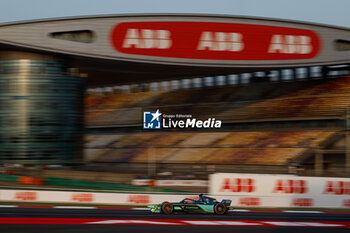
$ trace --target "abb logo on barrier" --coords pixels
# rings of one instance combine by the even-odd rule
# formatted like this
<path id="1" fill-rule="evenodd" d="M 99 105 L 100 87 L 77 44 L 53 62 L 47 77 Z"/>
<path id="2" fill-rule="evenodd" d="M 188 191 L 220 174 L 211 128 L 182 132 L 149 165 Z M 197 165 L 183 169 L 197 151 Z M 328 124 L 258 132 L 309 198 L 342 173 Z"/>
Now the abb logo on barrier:
<path id="1" fill-rule="evenodd" d="M 314 206 L 314 200 L 311 198 L 294 198 L 293 200 L 292 198 L 291 206 L 302 207 L 310 207 Z"/>
<path id="2" fill-rule="evenodd" d="M 342 206 L 345 207 L 350 207 L 350 199 L 347 199 L 343 200 Z"/>
<path id="3" fill-rule="evenodd" d="M 255 191 L 256 190 L 255 181 L 254 179 L 248 178 L 224 178 L 220 190 L 220 192 L 226 192 L 224 191 L 235 192 L 246 192 L 251 193 Z"/>
<path id="4" fill-rule="evenodd" d="M 128 199 L 127 200 L 128 203 L 141 204 L 149 204 L 150 202 L 150 196 L 148 195 L 129 195 Z"/>
<path id="5" fill-rule="evenodd" d="M 202 59 L 219 60 L 281 60 L 310 59 L 315 57 L 321 49 L 321 41 L 318 35 L 314 31 L 303 29 L 262 25 L 228 23 L 206 22 L 125 22 L 116 25 L 112 28 L 110 36 L 110 41 L 115 50 L 121 53 L 128 54 L 176 58 Z"/>
<path id="6" fill-rule="evenodd" d="M 37 192 L 16 192 L 14 198 L 16 200 L 32 201 L 36 201 L 38 199 L 37 194 Z"/>
<path id="7" fill-rule="evenodd" d="M 94 197 L 93 194 L 89 193 L 73 193 L 71 197 L 72 202 L 73 201 L 82 202 L 92 202 L 94 201 Z"/>
<path id="8" fill-rule="evenodd" d="M 239 199 L 238 205 L 243 206 L 259 206 L 261 205 L 261 201 L 260 198 L 254 197 L 244 197 Z"/>
<path id="9" fill-rule="evenodd" d="M 350 181 L 344 182 L 346 181 L 327 181 L 323 194 L 327 194 L 344 195 L 350 195 Z"/>
<path id="10" fill-rule="evenodd" d="M 303 194 L 308 192 L 307 182 L 304 180 L 286 180 L 278 179 L 275 184 L 275 186 L 273 192 L 274 193 L 297 194 Z"/>

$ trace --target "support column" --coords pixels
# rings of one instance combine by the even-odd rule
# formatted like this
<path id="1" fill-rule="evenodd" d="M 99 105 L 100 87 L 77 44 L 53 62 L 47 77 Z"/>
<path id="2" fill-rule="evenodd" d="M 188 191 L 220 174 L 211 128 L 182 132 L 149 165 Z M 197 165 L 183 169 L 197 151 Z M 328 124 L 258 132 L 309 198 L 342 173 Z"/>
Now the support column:
<path id="1" fill-rule="evenodd" d="M 323 154 L 321 150 L 316 150 L 315 153 L 315 162 L 314 160 L 315 166 L 315 175 L 318 176 L 322 176 L 323 174 Z"/>
<path id="2" fill-rule="evenodd" d="M 328 78 L 328 70 L 327 66 L 322 66 L 321 69 L 321 74 L 322 78 Z"/>
<path id="3" fill-rule="evenodd" d="M 346 175 L 350 177 L 350 135 L 349 128 L 347 128 L 346 132 L 345 149 L 346 150 L 345 157 L 345 171 Z M 348 118 L 347 121 L 349 121 Z"/>

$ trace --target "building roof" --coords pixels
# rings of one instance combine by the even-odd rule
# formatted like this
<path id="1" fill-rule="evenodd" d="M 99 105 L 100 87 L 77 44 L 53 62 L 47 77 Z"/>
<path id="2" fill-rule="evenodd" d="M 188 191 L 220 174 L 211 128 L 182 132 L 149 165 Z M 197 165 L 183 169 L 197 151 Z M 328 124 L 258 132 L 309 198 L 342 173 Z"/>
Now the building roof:
<path id="1" fill-rule="evenodd" d="M 350 59 L 350 43 L 347 39 L 350 35 L 349 29 L 301 22 L 261 18 L 239 17 L 216 15 L 169 15 L 160 14 L 156 15 L 113 15 L 65 18 L 19 22 L 0 25 L 0 50 L 17 50 L 48 54 L 58 56 L 71 62 L 71 66 L 80 68 L 80 72 L 88 74 L 88 86 L 96 86 L 123 83 L 146 82 L 191 77 L 208 76 L 255 71 L 332 64 L 348 63 Z"/>

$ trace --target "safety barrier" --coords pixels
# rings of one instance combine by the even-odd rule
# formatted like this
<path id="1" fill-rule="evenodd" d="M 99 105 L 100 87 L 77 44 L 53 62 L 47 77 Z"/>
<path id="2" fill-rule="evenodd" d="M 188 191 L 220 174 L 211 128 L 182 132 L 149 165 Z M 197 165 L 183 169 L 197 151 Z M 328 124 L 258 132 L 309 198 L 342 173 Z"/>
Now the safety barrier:
<path id="1" fill-rule="evenodd" d="M 237 174 L 222 173 L 211 175 L 210 182 L 210 186 L 211 196 L 219 200 L 228 199 L 232 200 L 232 206 L 245 207 L 275 207 L 280 208 L 284 207 L 291 208 L 350 208 L 350 178 L 301 177 L 288 175 Z M 150 187 L 139 187 L 124 185 L 110 184 L 109 188 L 118 191 L 118 190 L 129 191 L 128 193 L 84 192 L 52 191 L 5 190 L 0 190 L 0 201 L 7 202 L 15 201 L 24 202 L 50 202 L 73 203 L 109 204 L 114 205 L 146 205 L 158 203 L 165 201 L 179 201 L 184 198 L 195 198 L 199 196 L 188 194 L 172 194 L 168 193 L 158 194 L 149 194 Z M 86 187 L 99 189 L 98 183 L 79 181 L 64 179 L 51 178 L 47 180 L 50 185 L 64 185 L 67 187 Z M 12 180 L 17 176 L 2 176 L 1 180 Z M 134 192 L 143 190 L 141 194 Z"/>
<path id="2" fill-rule="evenodd" d="M 188 186 L 195 187 L 207 187 L 208 185 L 208 181 L 206 180 L 162 180 L 142 179 L 135 179 L 131 181 L 133 185 L 143 186 L 148 185 L 152 185 L 158 187 L 162 187 L 160 186 L 166 187 L 177 186 L 184 187 Z"/>
<path id="3" fill-rule="evenodd" d="M 75 188 L 83 188 L 87 189 L 104 190 L 108 190 L 132 192 L 181 192 L 174 190 L 162 189 L 151 187 L 143 187 L 131 185 L 123 184 L 104 183 L 87 181 L 77 180 L 66 179 L 56 178 L 47 178 L 45 179 L 45 183 L 46 185 L 57 186 Z"/>
<path id="4" fill-rule="evenodd" d="M 149 194 L 145 193 L 141 194 L 135 193 L 114 193 L 82 192 L 54 191 L 40 191 L 18 190 L 0 190 L 0 202 L 7 202 L 56 203 L 68 203 L 72 204 L 76 203 L 80 203 L 96 205 L 106 204 L 113 205 L 147 205 L 161 203 L 165 201 L 177 202 L 185 198 L 198 198 L 198 196 L 191 194 L 187 195 L 173 194 Z M 237 207 L 258 207 L 262 208 L 266 207 L 287 208 L 330 208 L 334 209 L 339 208 L 350 208 L 350 196 L 322 197 L 323 196 L 310 197 L 281 196 L 277 197 L 256 196 L 228 195 L 209 195 L 220 201 L 223 199 L 228 199 L 232 200 L 232 206 Z"/>
<path id="5" fill-rule="evenodd" d="M 212 195 L 234 196 L 238 198 L 236 202 L 236 206 L 271 207 L 313 207 L 336 208 L 350 208 L 350 178 L 309 177 L 305 177 L 290 175 L 247 174 L 231 173 L 218 173 L 210 175 L 209 190 Z"/>
<path id="6" fill-rule="evenodd" d="M 21 184 L 44 185 L 42 184 L 53 186 L 73 188 L 77 188 L 99 190 L 108 190 L 128 192 L 174 192 L 176 193 L 181 191 L 165 189 L 162 189 L 154 187 L 142 187 L 133 185 L 108 183 L 87 181 L 81 180 L 68 179 L 56 178 L 40 178 L 24 176 L 8 175 L 0 174 L 0 181 L 12 182 L 16 182 Z"/>

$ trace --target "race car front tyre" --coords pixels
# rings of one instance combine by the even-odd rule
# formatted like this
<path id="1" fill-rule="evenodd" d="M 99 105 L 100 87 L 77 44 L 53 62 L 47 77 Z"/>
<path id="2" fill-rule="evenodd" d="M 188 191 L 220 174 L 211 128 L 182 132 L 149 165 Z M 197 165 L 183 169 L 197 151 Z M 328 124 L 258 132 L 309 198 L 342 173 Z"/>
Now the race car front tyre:
<path id="1" fill-rule="evenodd" d="M 221 203 L 217 203 L 216 205 L 215 203 L 214 209 L 214 213 L 220 215 L 227 213 L 227 209 L 225 205 Z"/>
<path id="2" fill-rule="evenodd" d="M 164 202 L 163 204 L 162 202 L 162 208 L 161 206 L 162 213 L 167 214 L 171 214 L 173 211 L 173 206 L 172 204 L 168 202 Z"/>

